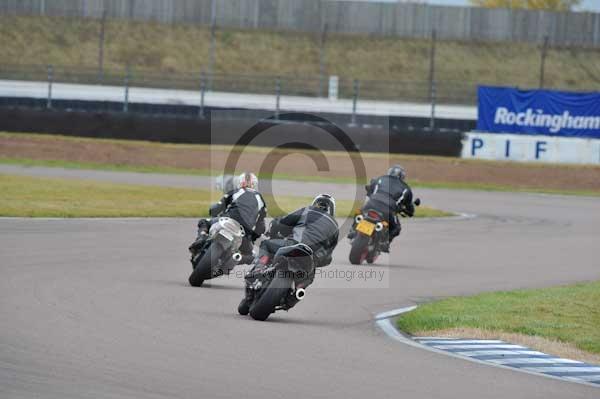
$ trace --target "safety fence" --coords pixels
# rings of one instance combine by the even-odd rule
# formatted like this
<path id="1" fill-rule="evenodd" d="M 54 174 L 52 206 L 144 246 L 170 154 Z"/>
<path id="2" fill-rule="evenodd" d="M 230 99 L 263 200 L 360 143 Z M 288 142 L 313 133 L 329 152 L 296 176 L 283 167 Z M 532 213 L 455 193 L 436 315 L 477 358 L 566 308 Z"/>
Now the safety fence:
<path id="1" fill-rule="evenodd" d="M 401 2 L 396 3 L 353 1 L 305 0 L 92 0 L 0 0 L 0 15 L 35 15 L 100 18 L 104 17 L 144 21 L 155 21 L 172 24 L 183 23 L 241 29 L 284 30 L 319 33 L 326 25 L 332 33 L 355 33 L 412 38 L 428 38 L 432 29 L 437 29 L 441 40 L 530 42 L 541 43 L 547 36 L 553 45 L 571 45 L 600 46 L 600 13 L 534 11 L 517 9 L 491 9 L 475 7 L 441 6 Z"/>
<path id="2" fill-rule="evenodd" d="M 182 90 L 259 94 L 265 94 L 277 96 L 328 97 L 338 99 L 373 100 L 377 101 L 429 103 L 433 101 L 448 104 L 475 104 L 477 82 L 451 81 L 440 82 L 422 81 L 404 81 L 364 80 L 341 78 L 337 79 L 337 87 L 334 94 L 331 93 L 330 78 L 317 76 L 288 76 L 225 74 L 210 74 L 200 71 L 196 73 L 164 73 L 139 70 L 132 67 L 121 70 L 98 70 L 97 68 L 44 65 L 20 65 L 0 64 L 0 79 L 5 80 L 36 81 L 81 84 L 95 84 L 108 86 L 137 87 Z"/>

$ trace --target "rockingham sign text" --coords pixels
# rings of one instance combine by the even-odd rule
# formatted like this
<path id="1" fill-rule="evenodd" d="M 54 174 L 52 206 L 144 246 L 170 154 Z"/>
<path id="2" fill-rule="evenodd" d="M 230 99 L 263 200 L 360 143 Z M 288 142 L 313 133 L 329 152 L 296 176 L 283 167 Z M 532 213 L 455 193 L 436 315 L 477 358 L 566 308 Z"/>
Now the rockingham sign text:
<path id="1" fill-rule="evenodd" d="M 576 93 L 547 90 L 520 90 L 513 88 L 479 86 L 478 91 L 478 112 L 477 131 L 493 133 L 506 133 L 536 135 L 546 135 L 556 137 L 571 137 L 594 138 L 600 139 L 600 93 Z"/>
<path id="2" fill-rule="evenodd" d="M 548 128 L 550 133 L 559 133 L 562 129 L 591 130 L 596 130 L 600 129 L 600 116 L 572 116 L 569 111 L 565 111 L 561 114 L 547 114 L 541 109 L 536 110 L 529 108 L 524 112 L 511 112 L 508 108 L 502 107 L 498 107 L 495 113 L 494 122 L 496 125 L 513 126 L 519 126 L 537 128 Z"/>
<path id="3" fill-rule="evenodd" d="M 545 90 L 534 90 L 524 91 L 513 88 L 480 86 L 478 90 L 478 114 L 477 131 L 468 133 L 463 140 L 462 157 L 507 160 L 565 163 L 583 163 L 600 164 L 600 93 L 574 93 Z"/>

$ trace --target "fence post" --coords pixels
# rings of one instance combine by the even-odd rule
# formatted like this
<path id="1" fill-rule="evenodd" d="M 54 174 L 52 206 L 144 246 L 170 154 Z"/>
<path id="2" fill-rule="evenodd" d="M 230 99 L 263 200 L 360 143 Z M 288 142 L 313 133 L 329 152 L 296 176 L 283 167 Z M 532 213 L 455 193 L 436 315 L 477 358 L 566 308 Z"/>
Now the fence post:
<path id="1" fill-rule="evenodd" d="M 436 82 L 434 81 L 431 88 L 431 107 L 430 126 L 430 130 L 433 132 L 435 129 L 435 122 L 436 102 Z"/>
<path id="2" fill-rule="evenodd" d="M 359 95 L 359 88 L 360 90 L 359 83 L 359 82 L 356 78 L 353 83 L 353 101 L 352 112 L 351 123 L 352 125 L 356 125 L 356 118 L 357 102 Z"/>
<path id="3" fill-rule="evenodd" d="M 128 19 L 131 21 L 133 19 L 135 3 L 135 0 L 129 0 L 128 5 Z"/>
<path id="4" fill-rule="evenodd" d="M 47 69 L 48 77 L 48 88 L 47 99 L 46 108 L 51 110 L 52 106 L 52 98 L 53 78 L 53 68 L 50 64 Z"/>
<path id="5" fill-rule="evenodd" d="M 545 62 L 546 60 L 549 41 L 549 38 L 547 34 L 544 38 L 544 40 L 541 53 L 540 74 L 539 88 L 541 89 L 544 87 L 545 69 Z"/>
<path id="6" fill-rule="evenodd" d="M 128 111 L 129 95 L 129 88 L 131 73 L 131 69 L 129 65 L 127 65 L 126 73 L 125 76 L 124 80 L 125 90 L 123 108 L 123 112 L 127 113 Z"/>
<path id="7" fill-rule="evenodd" d="M 201 92 L 200 103 L 199 114 L 198 116 L 203 119 L 204 119 L 204 103 L 205 99 L 206 81 L 206 75 L 204 71 L 202 71 L 201 76 L 201 82 L 200 86 Z"/>
<path id="8" fill-rule="evenodd" d="M 275 119 L 279 121 L 280 106 L 281 86 L 281 81 L 280 77 L 277 77 L 276 82 L 276 100 Z"/>
<path id="9" fill-rule="evenodd" d="M 430 129 L 432 132 L 435 128 L 435 113 L 436 93 L 435 70 L 436 43 L 437 39 L 437 33 L 435 29 L 433 29 L 431 39 L 430 57 L 429 78 L 429 96 L 431 106 Z"/>
<path id="10" fill-rule="evenodd" d="M 328 28 L 326 22 L 322 28 L 320 39 L 319 48 L 319 72 L 320 76 L 319 87 L 319 96 L 322 97 L 324 96 L 325 80 L 325 47 L 327 31 Z"/>
<path id="11" fill-rule="evenodd" d="M 104 71 L 103 65 L 104 63 L 104 57 L 105 35 L 106 22 L 107 14 L 107 10 L 106 5 L 104 0 L 103 3 L 103 8 L 102 15 L 100 23 L 99 42 L 98 65 L 98 79 L 99 83 L 103 83 Z"/>
<path id="12" fill-rule="evenodd" d="M 216 18 L 217 4 L 217 0 L 211 0 L 211 12 L 210 33 L 209 56 L 208 75 L 209 73 L 209 88 L 212 88 L 213 78 L 215 66 L 216 50 Z"/>

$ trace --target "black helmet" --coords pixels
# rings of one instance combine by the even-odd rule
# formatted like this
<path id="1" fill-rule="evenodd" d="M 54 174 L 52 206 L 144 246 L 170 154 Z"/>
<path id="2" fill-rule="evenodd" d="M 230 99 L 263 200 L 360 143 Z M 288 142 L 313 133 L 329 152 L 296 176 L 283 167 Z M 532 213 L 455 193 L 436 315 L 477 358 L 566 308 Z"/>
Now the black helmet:
<path id="1" fill-rule="evenodd" d="M 330 216 L 335 217 L 335 199 L 331 195 L 327 194 L 319 194 L 313 199 L 312 206 L 320 209 L 328 213 Z"/>
<path id="2" fill-rule="evenodd" d="M 387 175 L 397 177 L 403 181 L 406 177 L 406 173 L 403 167 L 397 164 L 390 167 L 387 172 Z"/>

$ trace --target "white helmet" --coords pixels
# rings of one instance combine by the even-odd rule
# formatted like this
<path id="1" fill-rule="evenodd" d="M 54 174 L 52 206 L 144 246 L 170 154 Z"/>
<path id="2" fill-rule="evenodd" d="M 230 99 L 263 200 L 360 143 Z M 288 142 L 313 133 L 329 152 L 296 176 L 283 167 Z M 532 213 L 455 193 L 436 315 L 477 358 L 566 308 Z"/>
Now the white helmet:
<path id="1" fill-rule="evenodd" d="M 335 200 L 331 195 L 327 194 L 319 194 L 313 199 L 312 206 L 323 210 L 327 212 L 331 217 L 335 217 L 335 213 L 336 209 Z"/>
<path id="2" fill-rule="evenodd" d="M 258 190 L 258 180 L 255 174 L 247 172 L 243 172 L 245 173 L 240 174 L 237 179 L 237 187 L 240 189 L 249 189 Z"/>

